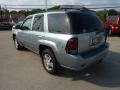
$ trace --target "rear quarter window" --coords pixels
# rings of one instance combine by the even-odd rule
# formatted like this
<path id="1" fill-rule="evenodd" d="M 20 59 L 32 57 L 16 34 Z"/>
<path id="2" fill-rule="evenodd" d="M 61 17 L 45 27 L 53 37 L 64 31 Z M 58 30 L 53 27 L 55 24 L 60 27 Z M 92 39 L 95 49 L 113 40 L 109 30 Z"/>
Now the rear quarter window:
<path id="1" fill-rule="evenodd" d="M 68 16 L 64 13 L 56 13 L 54 14 L 48 14 L 48 28 L 49 32 L 54 33 L 67 34 L 71 33 L 70 32 L 70 28 Z"/>

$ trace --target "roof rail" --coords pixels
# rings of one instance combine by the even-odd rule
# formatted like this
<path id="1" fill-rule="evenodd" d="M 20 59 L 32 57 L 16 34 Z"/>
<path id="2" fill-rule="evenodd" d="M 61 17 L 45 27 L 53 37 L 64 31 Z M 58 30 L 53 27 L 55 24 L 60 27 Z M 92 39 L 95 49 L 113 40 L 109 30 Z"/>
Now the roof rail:
<path id="1" fill-rule="evenodd" d="M 55 8 L 51 8 L 47 10 L 50 11 L 59 11 L 63 10 L 67 11 L 72 10 L 78 10 L 82 12 L 87 12 L 85 11 L 89 12 L 87 11 L 95 13 L 94 12 L 96 11 L 90 10 L 90 9 L 85 7 L 81 5 L 58 5 L 60 6 L 56 6 Z"/>
<path id="2" fill-rule="evenodd" d="M 70 9 L 83 10 L 89 10 L 85 7 L 80 5 L 61 5 L 60 8 L 61 9 L 69 10 Z"/>

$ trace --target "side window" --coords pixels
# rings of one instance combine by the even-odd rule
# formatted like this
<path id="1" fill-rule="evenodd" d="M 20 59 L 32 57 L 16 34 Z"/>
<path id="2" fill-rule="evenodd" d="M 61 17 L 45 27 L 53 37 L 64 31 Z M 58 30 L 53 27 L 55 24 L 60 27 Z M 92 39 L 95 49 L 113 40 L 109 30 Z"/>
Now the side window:
<path id="1" fill-rule="evenodd" d="M 67 34 L 71 33 L 70 32 L 70 26 L 68 16 L 64 13 L 59 13 L 57 14 L 48 14 L 48 26 L 49 32 L 54 33 Z"/>
<path id="2" fill-rule="evenodd" d="M 32 30 L 37 31 L 44 32 L 44 15 L 39 15 L 35 16 L 33 23 L 33 25 Z"/>
<path id="3" fill-rule="evenodd" d="M 30 17 L 26 19 L 23 24 L 22 27 L 23 30 L 30 30 L 31 29 L 32 17 Z"/>

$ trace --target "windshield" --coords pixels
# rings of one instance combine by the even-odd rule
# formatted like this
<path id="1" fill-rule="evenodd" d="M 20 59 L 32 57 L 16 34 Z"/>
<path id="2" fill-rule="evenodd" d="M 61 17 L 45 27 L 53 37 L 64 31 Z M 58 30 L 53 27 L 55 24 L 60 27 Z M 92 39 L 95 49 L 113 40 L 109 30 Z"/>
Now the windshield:
<path id="1" fill-rule="evenodd" d="M 86 12 L 82 12 L 77 11 L 73 12 L 68 12 L 68 16 L 70 19 L 71 27 L 73 31 L 72 32 L 76 34 L 83 33 L 92 32 L 96 31 L 100 31 L 104 29 L 103 28 L 101 20 L 94 14 Z"/>

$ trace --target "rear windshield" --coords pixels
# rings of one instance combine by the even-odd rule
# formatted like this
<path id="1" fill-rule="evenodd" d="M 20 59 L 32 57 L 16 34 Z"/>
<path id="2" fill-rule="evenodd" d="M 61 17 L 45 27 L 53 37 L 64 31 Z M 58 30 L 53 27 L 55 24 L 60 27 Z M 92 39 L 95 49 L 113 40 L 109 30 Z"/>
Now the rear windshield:
<path id="1" fill-rule="evenodd" d="M 107 19 L 107 21 L 114 22 L 118 21 L 117 20 L 117 17 L 115 16 L 109 16 Z"/>
<path id="2" fill-rule="evenodd" d="M 91 32 L 98 31 L 103 31 L 103 28 L 101 20 L 94 14 L 85 12 L 69 12 L 67 13 L 69 18 L 70 18 L 70 22 L 72 30 L 72 33 L 76 34 L 83 33 Z"/>
<path id="3" fill-rule="evenodd" d="M 49 32 L 54 33 L 67 34 L 71 33 L 70 32 L 70 26 L 67 14 L 63 13 L 56 13 L 54 14 L 48 14 L 48 26 Z"/>

